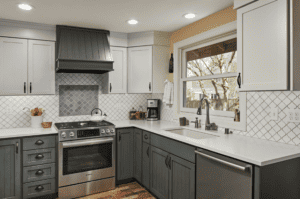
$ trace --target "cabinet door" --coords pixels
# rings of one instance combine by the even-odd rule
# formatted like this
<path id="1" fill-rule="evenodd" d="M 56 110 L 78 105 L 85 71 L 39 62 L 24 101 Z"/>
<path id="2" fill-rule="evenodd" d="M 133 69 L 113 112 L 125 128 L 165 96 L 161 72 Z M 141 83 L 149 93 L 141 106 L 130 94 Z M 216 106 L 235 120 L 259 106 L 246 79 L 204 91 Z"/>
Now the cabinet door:
<path id="1" fill-rule="evenodd" d="M 143 143 L 143 149 L 142 160 L 143 158 L 142 165 L 142 182 L 143 186 L 144 186 L 148 189 L 150 189 L 150 150 L 151 146 L 148 143 L 144 142 Z"/>
<path id="2" fill-rule="evenodd" d="M 253 2 L 258 1 L 256 0 L 234 0 L 234 9 L 237 9 Z"/>
<path id="3" fill-rule="evenodd" d="M 266 0 L 264 1 L 258 1 L 242 8 L 237 11 L 237 16 L 238 20 L 237 24 L 238 32 L 238 72 L 241 78 L 241 86 L 240 91 L 271 90 L 284 90 L 288 89 L 288 38 L 288 0 Z"/>
<path id="4" fill-rule="evenodd" d="M 20 157 L 21 159 L 20 150 L 21 148 L 19 139 L 15 139 L 11 140 L 8 140 L 0 141 L 0 199 L 20 199 L 21 197 L 21 168 Z"/>
<path id="5" fill-rule="evenodd" d="M 138 129 L 135 129 L 134 132 L 134 150 L 134 177 L 138 182 L 142 183 L 142 149 L 142 130 Z"/>
<path id="6" fill-rule="evenodd" d="M 176 156 L 172 155 L 171 154 L 170 164 L 170 168 L 171 172 L 169 186 L 170 184 L 170 192 L 169 199 L 183 199 L 181 198 L 190 199 L 194 199 L 195 197 L 195 164 L 194 164 Z"/>
<path id="7" fill-rule="evenodd" d="M 118 151 L 117 158 L 117 180 L 123 180 L 128 179 L 133 177 L 133 130 L 131 129 L 119 129 L 117 133 L 117 144 L 118 142 L 117 149 L 117 153 Z"/>
<path id="8" fill-rule="evenodd" d="M 33 40 L 29 40 L 28 43 L 28 85 L 28 94 L 55 94 L 55 51 L 54 46 L 55 48 L 55 42 Z"/>
<path id="9" fill-rule="evenodd" d="M 0 95 L 16 95 L 27 94 L 27 89 L 26 91 L 27 85 L 27 39 L 22 39 L 8 38 L 0 37 L 0 70 L 1 68 L 0 77 Z"/>
<path id="10" fill-rule="evenodd" d="M 151 146 L 150 161 L 150 189 L 158 198 L 163 199 L 168 199 L 169 197 L 169 178 L 170 172 L 168 166 L 167 167 L 169 157 L 168 153 L 155 147 Z"/>
<path id="11" fill-rule="evenodd" d="M 110 72 L 109 73 L 109 93 L 126 93 L 127 91 L 127 48 L 115 47 L 111 47 L 111 50 L 113 58 L 114 61 L 113 66 L 114 71 Z"/>
<path id="12" fill-rule="evenodd" d="M 153 86 L 152 85 L 152 46 L 146 46 L 144 47 L 137 47 L 129 48 L 128 53 L 128 93 L 152 93 Z"/>

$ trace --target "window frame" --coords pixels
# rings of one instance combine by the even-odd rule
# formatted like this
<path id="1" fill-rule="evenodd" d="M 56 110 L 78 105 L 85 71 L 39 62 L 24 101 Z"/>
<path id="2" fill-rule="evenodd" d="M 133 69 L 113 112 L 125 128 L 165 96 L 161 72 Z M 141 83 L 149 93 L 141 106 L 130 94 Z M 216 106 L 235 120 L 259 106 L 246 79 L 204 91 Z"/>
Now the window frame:
<path id="1" fill-rule="evenodd" d="M 201 119 L 201 123 L 204 124 L 205 122 L 206 112 L 204 108 L 202 111 L 203 115 L 197 115 L 195 109 L 191 108 L 183 108 L 183 81 L 187 81 L 203 79 L 209 79 L 223 77 L 236 77 L 238 73 L 229 73 L 218 75 L 213 75 L 198 77 L 182 78 L 182 75 L 186 73 L 186 61 L 185 52 L 217 43 L 231 39 L 237 37 L 237 22 L 235 21 L 205 32 L 178 42 L 174 44 L 174 92 L 174 104 L 176 112 L 176 117 L 186 117 L 193 121 L 195 116 Z M 210 110 L 210 118 L 211 122 L 215 122 L 218 126 L 226 128 L 232 128 L 237 130 L 246 131 L 246 118 L 247 114 L 246 99 L 246 92 L 239 92 L 240 113 L 240 122 L 233 122 L 234 112 L 229 112 L 217 110 Z"/>
<path id="2" fill-rule="evenodd" d="M 197 112 L 197 108 L 187 108 L 183 106 L 183 82 L 186 81 L 195 81 L 200 80 L 213 79 L 231 77 L 237 77 L 238 73 L 237 72 L 233 73 L 229 73 L 213 75 L 210 75 L 198 77 L 186 77 L 186 71 L 187 65 L 186 56 L 186 52 L 200 48 L 208 46 L 225 41 L 235 38 L 237 38 L 237 34 L 232 34 L 232 35 L 213 40 L 213 41 L 208 42 L 195 46 L 185 49 L 182 52 L 181 74 L 180 79 L 180 92 L 181 90 L 180 97 L 180 111 L 182 112 L 193 113 Z M 217 110 L 210 110 L 210 115 L 215 116 L 228 117 L 233 119 L 234 117 L 234 112 L 225 111 Z"/>

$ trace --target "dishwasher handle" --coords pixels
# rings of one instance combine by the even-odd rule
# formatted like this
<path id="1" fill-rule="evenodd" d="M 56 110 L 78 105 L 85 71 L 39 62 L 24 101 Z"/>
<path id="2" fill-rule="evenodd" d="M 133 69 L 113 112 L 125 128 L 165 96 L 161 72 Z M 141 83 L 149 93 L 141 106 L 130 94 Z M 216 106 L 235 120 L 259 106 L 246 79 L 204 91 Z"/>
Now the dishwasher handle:
<path id="1" fill-rule="evenodd" d="M 219 159 L 215 157 L 202 153 L 198 151 L 195 151 L 196 154 L 200 155 L 209 159 L 211 159 L 218 162 L 234 168 L 242 171 L 245 171 L 251 168 L 251 165 L 242 166 L 232 163 L 228 162 L 224 160 Z"/>

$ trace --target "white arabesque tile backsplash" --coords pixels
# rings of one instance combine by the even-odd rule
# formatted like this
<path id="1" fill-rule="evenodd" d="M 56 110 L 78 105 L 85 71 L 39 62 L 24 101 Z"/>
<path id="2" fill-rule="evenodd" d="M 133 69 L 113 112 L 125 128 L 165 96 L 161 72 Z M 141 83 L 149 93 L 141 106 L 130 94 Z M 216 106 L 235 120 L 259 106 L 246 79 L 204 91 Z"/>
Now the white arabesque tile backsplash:
<path id="1" fill-rule="evenodd" d="M 85 120 L 89 120 L 89 115 L 73 116 L 59 117 L 59 85 L 99 85 L 99 107 L 108 115 L 107 120 L 128 120 L 128 113 L 132 107 L 137 108 L 142 105 L 145 110 L 147 103 L 147 99 L 162 99 L 164 94 L 107 94 L 107 74 L 100 75 L 98 74 L 56 74 L 56 95 L 26 96 L 0 96 L 0 128 L 30 127 L 30 116 L 28 112 L 23 111 L 24 107 L 34 108 L 35 107 L 45 108 L 44 121 L 61 122 Z M 300 145 L 300 123 L 286 122 L 287 114 L 284 112 L 288 109 L 300 109 L 300 91 L 270 91 L 266 92 L 247 92 L 247 131 L 234 131 L 236 134 L 279 142 L 295 145 Z M 175 115 L 174 108 L 168 106 L 162 103 L 161 106 L 161 120 L 174 121 Z M 278 121 L 269 120 L 270 106 L 278 107 Z"/>

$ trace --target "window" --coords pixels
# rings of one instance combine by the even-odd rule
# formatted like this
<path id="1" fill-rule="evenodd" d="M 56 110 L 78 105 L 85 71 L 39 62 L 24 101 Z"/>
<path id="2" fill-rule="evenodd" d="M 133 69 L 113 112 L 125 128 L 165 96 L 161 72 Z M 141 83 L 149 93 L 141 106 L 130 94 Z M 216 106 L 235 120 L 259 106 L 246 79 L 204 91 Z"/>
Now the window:
<path id="1" fill-rule="evenodd" d="M 193 121 L 197 116 L 204 125 L 206 118 L 206 111 L 202 110 L 202 115 L 196 115 L 200 99 L 205 96 L 210 101 L 210 122 L 214 122 L 220 127 L 246 131 L 247 129 L 246 118 L 247 120 L 246 92 L 238 92 L 237 81 L 238 62 L 237 57 L 238 52 L 236 47 L 240 45 L 237 42 L 237 22 L 235 21 L 178 42 L 174 44 L 174 104 L 175 118 L 178 122 L 178 117 L 185 117 Z M 240 114 L 240 122 L 234 121 L 236 108 Z M 204 101 L 202 107 L 205 108 Z"/>
<path id="2" fill-rule="evenodd" d="M 239 109 L 239 95 L 237 83 L 237 38 L 232 38 L 230 39 L 226 38 L 226 40 L 222 39 L 212 41 L 208 44 L 206 43 L 190 48 L 183 50 L 183 59 L 181 81 L 181 110 L 187 112 L 196 112 L 199 106 L 199 102 L 202 98 L 206 98 L 208 100 L 210 109 L 212 115 L 234 118 Z M 205 109 L 205 103 L 203 103 L 201 108 Z"/>

